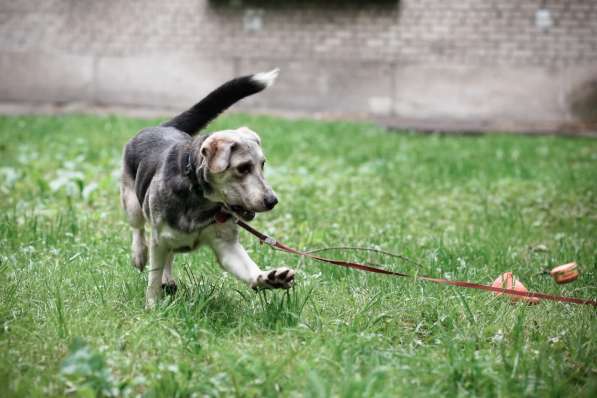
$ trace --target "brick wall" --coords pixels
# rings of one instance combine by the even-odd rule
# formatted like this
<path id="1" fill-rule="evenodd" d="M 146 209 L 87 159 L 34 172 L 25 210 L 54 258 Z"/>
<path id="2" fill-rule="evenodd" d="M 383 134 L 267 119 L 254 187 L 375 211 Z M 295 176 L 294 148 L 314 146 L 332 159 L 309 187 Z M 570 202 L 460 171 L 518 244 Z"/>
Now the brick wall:
<path id="1" fill-rule="evenodd" d="M 591 115 L 591 101 L 597 76 L 597 0 L 403 0 L 399 2 L 342 2 L 340 7 L 322 6 L 313 0 L 280 5 L 270 1 L 142 0 L 70 0 L 4 0 L 0 2 L 0 100 L 86 102 L 180 108 L 187 105 L 232 75 L 278 66 L 282 68 L 281 80 L 270 93 L 247 100 L 244 109 L 254 108 L 348 114 L 368 114 L 415 120 L 458 120 L 493 125 L 500 121 L 512 124 L 568 124 Z M 549 11 L 550 27 L 540 28 L 536 21 L 541 6 Z"/>
<path id="2" fill-rule="evenodd" d="M 543 2 L 530 0 L 418 0 L 378 6 L 365 5 L 342 9 L 316 8 L 263 9 L 263 30 L 247 33 L 241 23 L 230 23 L 242 19 L 248 10 L 226 7 L 208 9 L 207 18 L 201 29 L 206 38 L 198 43 L 198 48 L 208 51 L 219 46 L 218 52 L 232 56 L 289 57 L 305 56 L 326 59 L 350 59 L 432 63 L 454 63 L 472 65 L 526 65 L 564 66 L 584 62 L 597 62 L 597 2 L 589 0 L 559 0 L 546 2 L 555 25 L 544 32 L 535 26 L 535 14 Z M 208 32 L 218 32 L 218 26 L 229 25 L 224 38 L 210 36 Z"/>

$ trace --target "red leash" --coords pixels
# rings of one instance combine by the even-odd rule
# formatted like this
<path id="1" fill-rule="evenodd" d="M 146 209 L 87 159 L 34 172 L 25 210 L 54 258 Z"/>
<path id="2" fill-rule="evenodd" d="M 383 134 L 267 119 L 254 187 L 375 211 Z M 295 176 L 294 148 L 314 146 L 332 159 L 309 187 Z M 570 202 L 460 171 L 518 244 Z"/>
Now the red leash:
<path id="1" fill-rule="evenodd" d="M 319 261 L 336 265 L 368 272 L 403 277 L 412 277 L 404 273 L 390 271 L 383 269 L 359 263 L 322 257 L 314 254 L 299 251 L 284 244 L 258 231 L 238 218 L 235 218 L 235 223 L 256 237 L 263 243 L 267 244 L 275 249 L 292 254 L 309 258 Z M 487 285 L 464 281 L 454 281 L 443 278 L 437 278 L 425 276 L 416 276 L 413 278 L 435 283 L 474 289 L 482 290 L 511 295 L 543 299 L 560 302 L 565 302 L 577 304 L 585 304 L 597 306 L 597 300 L 568 297 L 532 292 L 522 292 L 517 290 L 500 288 Z"/>

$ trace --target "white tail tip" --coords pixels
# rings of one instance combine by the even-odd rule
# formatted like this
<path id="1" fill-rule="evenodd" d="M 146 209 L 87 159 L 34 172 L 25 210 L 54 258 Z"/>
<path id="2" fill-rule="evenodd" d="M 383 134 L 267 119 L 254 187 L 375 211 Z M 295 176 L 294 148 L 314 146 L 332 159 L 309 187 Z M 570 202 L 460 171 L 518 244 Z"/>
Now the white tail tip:
<path id="1" fill-rule="evenodd" d="M 279 73 L 279 68 L 276 68 L 270 71 L 258 73 L 252 76 L 252 80 L 264 85 L 265 87 L 266 88 L 272 85 L 277 77 Z"/>

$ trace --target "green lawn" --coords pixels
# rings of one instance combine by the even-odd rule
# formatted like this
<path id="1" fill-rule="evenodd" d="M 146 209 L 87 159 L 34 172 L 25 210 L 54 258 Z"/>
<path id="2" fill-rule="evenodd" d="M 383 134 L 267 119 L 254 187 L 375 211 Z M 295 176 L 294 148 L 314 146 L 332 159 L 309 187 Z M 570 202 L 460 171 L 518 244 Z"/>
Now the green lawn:
<path id="1" fill-rule="evenodd" d="M 176 257 L 174 272 L 179 282 L 179 293 L 152 311 L 144 310 L 145 275 L 132 268 L 129 258 L 130 235 L 117 199 L 121 146 L 141 128 L 159 122 L 118 117 L 67 116 L 63 117 L 0 117 L 0 396 L 116 395 L 157 397 L 216 396 L 360 397 L 365 396 L 597 396 L 597 320 L 595 307 L 545 302 L 535 306 L 515 305 L 491 294 L 346 270 L 275 252 L 243 233 L 242 240 L 254 259 L 264 267 L 286 265 L 299 269 L 295 289 L 257 294 L 222 272 L 208 249 Z M 378 263 L 394 270 L 489 283 L 502 272 L 512 271 L 533 291 L 597 298 L 597 140 L 496 135 L 476 137 L 391 134 L 371 125 L 233 115 L 220 118 L 210 130 L 247 125 L 261 134 L 268 159 L 268 176 L 281 201 L 273 212 L 258 216 L 252 225 L 299 249 L 344 245 L 376 247 L 400 253 L 422 262 L 422 268 L 374 255 L 334 252 L 328 254 Z M 577 260 L 583 274 L 574 284 L 556 285 L 542 269 Z"/>

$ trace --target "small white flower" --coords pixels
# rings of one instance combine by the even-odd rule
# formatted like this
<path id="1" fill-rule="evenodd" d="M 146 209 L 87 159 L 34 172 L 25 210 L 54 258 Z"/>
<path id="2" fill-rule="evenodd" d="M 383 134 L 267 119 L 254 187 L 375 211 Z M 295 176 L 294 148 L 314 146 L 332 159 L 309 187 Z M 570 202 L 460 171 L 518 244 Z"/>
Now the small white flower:
<path id="1" fill-rule="evenodd" d="M 553 344 L 558 343 L 560 340 L 561 339 L 560 336 L 553 336 L 548 339 L 548 343 L 549 342 Z"/>
<path id="2" fill-rule="evenodd" d="M 495 343 L 500 343 L 503 341 L 504 337 L 502 330 L 498 330 L 496 334 L 493 336 L 492 341 Z"/>
<path id="3" fill-rule="evenodd" d="M 11 167 L 1 167 L 0 170 L 0 177 L 4 182 L 3 186 L 4 184 L 8 187 L 12 187 L 20 177 L 22 173 L 18 170 Z"/>

